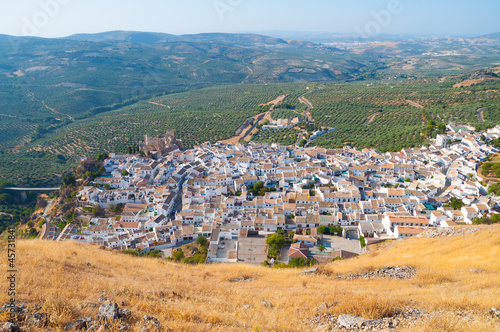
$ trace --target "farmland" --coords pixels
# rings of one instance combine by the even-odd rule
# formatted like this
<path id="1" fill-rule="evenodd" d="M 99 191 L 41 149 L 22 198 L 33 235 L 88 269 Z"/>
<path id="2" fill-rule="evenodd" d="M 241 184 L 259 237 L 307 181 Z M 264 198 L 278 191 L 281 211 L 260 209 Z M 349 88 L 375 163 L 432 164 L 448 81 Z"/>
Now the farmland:
<path id="1" fill-rule="evenodd" d="M 46 124 L 41 126 L 15 118 L 4 116 L 6 122 L 0 124 L 9 131 L 9 140 L 1 142 L 8 153 L 0 154 L 0 179 L 8 179 L 17 183 L 40 184 L 55 184 L 62 173 L 72 167 L 81 157 L 92 156 L 104 151 L 120 153 L 127 153 L 128 147 L 141 141 L 145 134 L 156 135 L 171 129 L 176 130 L 176 137 L 182 140 L 184 149 L 207 141 L 214 142 L 231 138 L 246 120 L 265 111 L 261 106 L 282 96 L 287 96 L 268 116 L 274 119 L 299 117 L 304 105 L 299 103 L 298 97 L 309 89 L 308 99 L 314 106 L 311 112 L 315 128 L 327 127 L 335 130 L 312 141 L 308 146 L 338 147 L 346 144 L 360 148 L 372 147 L 382 151 L 395 151 L 403 148 L 425 144 L 437 131 L 426 132 L 428 122 L 466 124 L 492 126 L 500 123 L 500 81 L 489 81 L 470 87 L 454 88 L 455 80 L 451 79 L 447 83 L 434 80 L 413 80 L 392 85 L 386 84 L 307 84 L 298 83 L 219 86 L 166 95 L 94 115 L 81 120 L 71 121 L 49 117 Z M 301 131 L 295 128 L 285 129 L 264 130 L 257 128 L 250 141 L 293 145 Z M 484 123 L 479 124 L 476 110 L 483 108 Z M 314 128 L 301 126 L 310 133 Z"/>
<path id="2" fill-rule="evenodd" d="M 429 120 L 439 123 L 476 124 L 481 121 L 481 127 L 496 125 L 500 121 L 498 67 L 491 73 L 479 69 L 490 68 L 500 61 L 500 49 L 495 41 L 477 47 L 474 40 L 464 42 L 456 40 L 421 40 L 393 43 L 395 48 L 384 48 L 383 43 L 342 50 L 332 45 L 254 35 L 208 34 L 179 36 L 136 32 L 110 32 L 96 35 L 80 35 L 57 39 L 0 36 L 0 180 L 9 180 L 19 185 L 53 185 L 59 183 L 61 174 L 71 169 L 81 158 L 105 151 L 122 153 L 142 139 L 145 134 L 155 135 L 174 128 L 185 149 L 206 141 L 230 140 L 236 142 L 243 138 L 237 129 L 253 129 L 252 134 L 245 137 L 245 141 L 292 144 L 323 126 L 336 130 L 309 142 L 309 146 L 337 147 L 346 144 L 358 147 L 374 147 L 384 152 L 426 143 L 437 131 L 427 128 Z M 306 92 L 313 107 L 309 113 L 315 125 L 309 126 L 303 122 L 294 128 L 283 130 L 261 130 L 258 125 L 254 130 L 249 118 L 266 115 L 266 119 L 301 119 L 306 106 L 297 99 Z M 433 57 L 422 53 L 445 53 L 459 49 L 466 55 Z M 270 113 L 266 105 L 284 96 Z"/>
<path id="3" fill-rule="evenodd" d="M 246 119 L 260 113 L 254 110 L 262 103 L 276 99 L 278 96 L 305 90 L 304 86 L 300 84 L 278 84 L 274 85 L 253 85 L 225 86 L 198 90 L 156 98 L 146 101 L 142 101 L 127 107 L 98 115 L 82 121 L 77 121 L 36 142 L 29 149 L 39 150 L 43 149 L 52 154 L 62 153 L 74 157 L 89 155 L 104 151 L 123 153 L 127 152 L 127 147 L 142 140 L 145 134 L 156 135 L 171 129 L 176 130 L 176 137 L 183 141 L 183 148 L 188 148 L 207 141 L 213 142 L 230 138 Z"/>
<path id="4" fill-rule="evenodd" d="M 500 120 L 500 84 L 490 82 L 467 88 L 454 88 L 452 83 L 440 83 L 434 80 L 422 81 L 417 80 L 411 83 L 368 85 L 355 84 L 343 85 L 324 85 L 309 94 L 308 98 L 314 106 L 311 112 L 316 125 L 335 128 L 336 130 L 313 141 L 313 144 L 328 147 L 337 147 L 347 144 L 358 147 L 373 147 L 383 151 L 392 151 L 425 143 L 427 139 L 426 135 L 421 135 L 431 119 L 438 123 L 478 124 L 476 111 L 484 106 L 485 127 L 498 124 Z M 416 103 L 424 108 L 415 107 Z M 411 99 L 412 103 L 407 102 Z"/>

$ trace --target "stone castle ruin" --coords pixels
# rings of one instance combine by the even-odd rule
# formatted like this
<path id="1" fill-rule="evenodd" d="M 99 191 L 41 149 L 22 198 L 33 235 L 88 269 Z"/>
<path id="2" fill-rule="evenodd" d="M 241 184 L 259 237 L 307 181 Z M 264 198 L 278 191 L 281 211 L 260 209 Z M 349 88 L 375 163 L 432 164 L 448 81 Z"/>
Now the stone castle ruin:
<path id="1" fill-rule="evenodd" d="M 165 155 L 174 150 L 181 149 L 182 147 L 182 141 L 175 138 L 175 130 L 168 130 L 165 134 L 152 137 L 147 134 L 146 133 L 144 143 L 140 144 L 140 149 L 147 154 L 152 153 L 160 156 Z"/>

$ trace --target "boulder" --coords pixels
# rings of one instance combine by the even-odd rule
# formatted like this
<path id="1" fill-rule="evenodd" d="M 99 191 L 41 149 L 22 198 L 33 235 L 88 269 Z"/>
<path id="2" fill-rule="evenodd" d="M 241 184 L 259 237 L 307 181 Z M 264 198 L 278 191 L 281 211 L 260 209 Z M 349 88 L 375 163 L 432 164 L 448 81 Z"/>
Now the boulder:
<path id="1" fill-rule="evenodd" d="M 131 311 L 127 309 L 119 309 L 118 312 L 118 316 L 121 317 L 129 316 L 131 315 Z"/>
<path id="2" fill-rule="evenodd" d="M 77 331 L 83 329 L 85 329 L 90 326 L 90 325 L 92 321 L 92 317 L 86 317 L 81 319 L 65 324 L 65 331 Z"/>
<path id="3" fill-rule="evenodd" d="M 47 325 L 49 316 L 47 314 L 38 312 L 35 312 L 35 313 L 31 315 L 26 318 L 26 322 L 30 325 L 36 327 L 43 327 Z"/>
<path id="4" fill-rule="evenodd" d="M 150 316 L 144 315 L 143 319 L 145 325 L 141 328 L 141 332 L 144 332 L 152 330 L 150 329 L 157 330 L 161 328 L 161 323 L 155 318 Z"/>
<path id="5" fill-rule="evenodd" d="M 317 274 L 318 270 L 318 268 L 310 268 L 312 269 L 308 269 L 300 272 L 300 274 L 308 275 L 312 275 Z"/>
<path id="6" fill-rule="evenodd" d="M 119 317 L 118 305 L 115 303 L 108 303 L 101 305 L 99 308 L 99 314 L 102 318 L 109 319 L 115 319 Z"/>
<path id="7" fill-rule="evenodd" d="M 338 316 L 338 324 L 344 327 L 348 328 L 362 324 L 365 320 L 363 318 L 346 314 L 345 314 Z"/>

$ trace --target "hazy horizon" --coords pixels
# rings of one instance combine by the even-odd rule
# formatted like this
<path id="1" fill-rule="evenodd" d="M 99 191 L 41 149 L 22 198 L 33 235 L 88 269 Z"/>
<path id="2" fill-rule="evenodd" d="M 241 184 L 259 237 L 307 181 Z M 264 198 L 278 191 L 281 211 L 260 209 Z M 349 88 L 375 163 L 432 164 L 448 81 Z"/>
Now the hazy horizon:
<path id="1" fill-rule="evenodd" d="M 136 0 L 109 0 L 104 3 L 93 0 L 86 1 L 74 0 L 29 0 L 21 2 L 10 2 L 2 5 L 2 12 L 0 16 L 0 34 L 19 36 L 64 37 L 81 33 L 98 33 L 110 31 L 141 31 L 167 33 L 177 35 L 203 33 L 258 33 L 262 34 L 277 33 L 380 35 L 451 36 L 462 36 L 467 37 L 484 35 L 500 31 L 500 23 L 495 19 L 500 9 L 500 2 L 492 0 L 480 0 L 475 2 L 443 0 L 436 4 L 429 0 L 414 1 L 410 0 L 360 0 L 348 2 L 317 0 L 306 3 L 295 0 L 277 0 L 270 2 L 258 0 L 193 0 L 182 2 L 150 0 L 147 5 Z"/>

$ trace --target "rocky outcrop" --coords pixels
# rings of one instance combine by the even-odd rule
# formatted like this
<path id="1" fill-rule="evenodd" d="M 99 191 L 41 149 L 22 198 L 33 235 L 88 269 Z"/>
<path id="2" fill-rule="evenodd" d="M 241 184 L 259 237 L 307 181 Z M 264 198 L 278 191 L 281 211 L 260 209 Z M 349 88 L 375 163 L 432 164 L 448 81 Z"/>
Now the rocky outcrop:
<path id="1" fill-rule="evenodd" d="M 429 316 L 429 314 L 420 310 L 411 308 L 406 308 L 403 310 L 395 310 L 393 317 L 386 317 L 378 319 L 366 319 L 362 317 L 345 314 L 337 316 L 331 313 L 316 314 L 308 323 L 316 327 L 315 330 L 320 331 L 393 331 L 403 326 L 413 325 L 420 320 Z"/>
<path id="2" fill-rule="evenodd" d="M 418 235 L 416 236 L 418 237 L 437 238 L 447 236 L 463 235 L 468 234 L 474 233 L 480 230 L 479 228 L 463 227 L 459 228 L 438 228 L 429 230 Z"/>
<path id="3" fill-rule="evenodd" d="M 412 278 L 416 275 L 417 271 L 415 268 L 408 266 L 398 266 L 394 267 L 386 266 L 386 267 L 369 272 L 357 274 L 354 274 L 346 276 L 337 276 L 336 279 L 350 280 L 357 279 L 387 278 L 390 279 L 408 279 Z"/>

